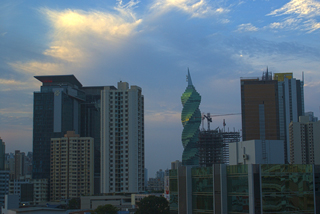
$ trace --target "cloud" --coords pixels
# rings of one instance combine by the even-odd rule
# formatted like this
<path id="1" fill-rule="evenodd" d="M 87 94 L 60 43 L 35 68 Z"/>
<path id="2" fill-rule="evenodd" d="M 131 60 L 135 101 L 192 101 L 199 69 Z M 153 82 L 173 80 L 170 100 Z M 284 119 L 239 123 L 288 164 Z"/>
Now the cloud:
<path id="1" fill-rule="evenodd" d="M 237 31 L 242 32 L 252 31 L 250 32 L 254 31 L 258 31 L 258 28 L 254 26 L 250 23 L 246 23 L 248 24 L 243 24 L 239 25 Z"/>
<path id="2" fill-rule="evenodd" d="M 206 0 L 156 0 L 154 4 L 151 6 L 151 10 L 155 10 L 157 14 L 161 14 L 167 12 L 172 9 L 177 9 L 191 15 L 191 17 L 198 17 L 200 18 L 215 14 L 221 14 L 229 12 L 229 9 L 220 7 L 214 8 L 209 5 Z"/>
<path id="3" fill-rule="evenodd" d="M 46 75 L 53 74 L 61 74 L 65 73 L 64 66 L 64 64 L 52 63 L 39 62 L 35 61 L 30 61 L 32 62 L 28 62 L 24 63 L 23 62 L 19 62 L 7 63 L 14 68 L 14 70 L 24 73 L 26 73 L 33 75 L 41 75 L 48 74 Z"/>
<path id="4" fill-rule="evenodd" d="M 313 0 L 292 0 L 279 9 L 277 9 L 266 15 L 273 16 L 277 16 L 288 15 L 288 18 L 284 19 L 284 21 L 271 23 L 269 26 L 272 29 L 282 29 L 299 30 L 306 31 L 310 33 L 320 28 L 320 23 L 311 18 L 315 17 L 320 16 L 320 2 Z"/>
<path id="5" fill-rule="evenodd" d="M 268 14 L 269 15 L 274 15 L 278 16 L 282 15 L 295 14 L 301 17 L 304 16 L 310 16 L 308 17 L 319 16 L 320 14 L 320 2 L 313 0 L 292 0 L 279 9 L 277 9 Z"/>
<path id="6" fill-rule="evenodd" d="M 269 27 L 272 29 L 282 29 L 290 27 L 290 28 L 294 29 L 298 29 L 300 25 L 301 21 L 301 19 L 289 18 L 284 21 L 282 22 L 275 22 L 270 24 Z"/>
<path id="7" fill-rule="evenodd" d="M 126 4 L 124 4 L 119 0 L 117 6 L 113 9 L 119 13 L 102 12 L 94 10 L 90 11 L 76 10 L 67 9 L 62 11 L 52 10 L 45 8 L 39 9 L 48 19 L 50 24 L 53 28 L 52 41 L 49 49 L 45 50 L 43 54 L 56 58 L 72 62 L 74 62 L 87 57 L 86 51 L 82 47 L 83 42 L 90 40 L 93 44 L 96 39 L 116 42 L 133 34 L 136 33 L 136 28 L 142 21 L 142 19 L 137 19 L 133 12 L 133 8 L 138 2 L 130 1 Z"/>

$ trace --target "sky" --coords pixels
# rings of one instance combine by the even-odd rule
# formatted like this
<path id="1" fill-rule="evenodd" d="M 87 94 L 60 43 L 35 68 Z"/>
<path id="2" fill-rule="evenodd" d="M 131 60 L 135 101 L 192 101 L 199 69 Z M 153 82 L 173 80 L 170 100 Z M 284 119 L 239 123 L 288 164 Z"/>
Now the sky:
<path id="1" fill-rule="evenodd" d="M 50 75 L 73 74 L 85 86 L 117 85 L 120 80 L 141 87 L 145 98 L 145 159 L 150 177 L 154 177 L 156 170 L 169 168 L 172 161 L 181 160 L 182 151 L 181 134 L 183 128 L 180 120 L 182 107 L 180 98 L 187 85 L 186 76 L 189 67 L 194 86 L 202 97 L 199 111 L 215 115 L 232 114 L 236 115 L 214 117 L 210 128 L 222 127 L 224 118 L 226 122 L 226 129 L 241 131 L 241 115 L 240 86 L 240 77 L 260 77 L 267 67 L 272 73 L 292 72 L 295 78 L 301 79 L 304 71 L 305 93 L 305 111 L 314 111 L 315 116 L 319 116 L 320 74 L 320 0 L 168 0 L 132 1 L 72 0 L 67 1 L 53 0 L 2 0 L 0 6 L 0 136 L 6 144 L 6 152 L 23 151 L 32 151 L 33 92 L 40 90 L 41 83 L 33 77 L 37 75 Z"/>

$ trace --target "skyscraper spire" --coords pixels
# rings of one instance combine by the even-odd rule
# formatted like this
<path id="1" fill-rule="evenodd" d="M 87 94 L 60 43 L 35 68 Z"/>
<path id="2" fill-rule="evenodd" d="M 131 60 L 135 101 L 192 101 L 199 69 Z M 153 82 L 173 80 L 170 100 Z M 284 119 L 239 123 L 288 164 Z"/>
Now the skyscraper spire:
<path id="1" fill-rule="evenodd" d="M 191 76 L 189 71 L 189 67 L 188 70 L 188 77 L 187 75 L 188 82 L 188 86 L 192 86 L 193 84 L 192 83 Z"/>

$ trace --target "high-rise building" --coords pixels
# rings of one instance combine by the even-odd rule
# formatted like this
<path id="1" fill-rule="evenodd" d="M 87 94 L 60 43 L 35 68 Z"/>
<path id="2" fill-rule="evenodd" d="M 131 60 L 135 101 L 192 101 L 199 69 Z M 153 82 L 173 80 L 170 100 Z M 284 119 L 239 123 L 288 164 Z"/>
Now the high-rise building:
<path id="1" fill-rule="evenodd" d="M 81 137 L 73 131 L 67 131 L 63 138 L 51 138 L 51 171 L 50 182 L 50 199 L 54 201 L 58 201 L 61 199 L 66 199 L 79 197 L 82 195 L 93 195 L 94 189 L 94 140 L 90 137 Z"/>
<path id="2" fill-rule="evenodd" d="M 242 118 L 242 135 L 244 141 L 251 140 L 261 140 L 263 146 L 265 140 L 283 140 L 284 144 L 284 155 L 286 163 L 290 162 L 289 147 L 289 125 L 291 121 L 298 122 L 298 117 L 304 114 L 304 95 L 303 82 L 294 78 L 292 73 L 275 73 L 272 80 L 272 73 L 267 71 L 263 73 L 262 78 L 246 79 L 241 79 L 241 96 Z M 265 150 L 265 145 L 262 149 Z"/>
<path id="3" fill-rule="evenodd" d="M 317 153 L 320 149 L 320 121 L 314 122 L 310 121 L 308 116 L 299 116 L 299 122 L 291 122 L 289 128 L 290 138 L 289 136 L 290 142 L 290 163 L 295 164 L 320 164 L 320 157 Z"/>
<path id="4" fill-rule="evenodd" d="M 188 71 L 187 79 L 188 81 L 188 85 L 185 91 L 181 96 L 181 100 L 183 107 L 181 115 L 181 121 L 183 126 L 182 139 L 182 143 L 184 150 L 182 156 L 182 165 L 199 165 L 198 149 L 197 145 L 199 133 L 200 132 L 199 127 L 201 123 L 201 113 L 199 107 L 201 100 L 201 96 L 196 90 L 192 83 L 192 82 L 189 70 Z"/>
<path id="5" fill-rule="evenodd" d="M 278 81 L 272 79 L 272 75 L 268 71 L 264 73 L 261 79 L 257 78 L 251 79 L 241 79 L 241 102 L 242 124 L 242 135 L 243 141 L 258 139 L 271 140 L 276 140 L 280 139 L 279 124 L 278 85 Z"/>
<path id="6" fill-rule="evenodd" d="M 40 92 L 34 92 L 33 143 L 33 179 L 50 178 L 50 144 L 51 138 L 60 138 L 69 130 L 73 130 L 77 133 L 79 133 L 80 105 L 85 99 L 85 93 L 81 90 L 82 84 L 76 79 L 74 75 L 57 75 L 53 76 L 35 76 L 35 78 L 42 82 L 42 84 Z"/>
<path id="7" fill-rule="evenodd" d="M 145 166 L 144 161 L 144 97 L 142 94 L 142 89 L 137 86 L 132 86 L 129 88 L 129 83 L 120 81 L 118 84 L 118 88 L 108 86 L 102 91 L 101 100 L 101 193 L 120 192 L 131 192 L 131 193 L 144 191 L 144 170 Z"/>
<path id="8" fill-rule="evenodd" d="M 95 87 L 82 87 L 82 89 L 85 93 L 86 97 L 86 101 L 81 104 L 81 122 L 80 137 L 90 137 L 94 138 L 94 194 L 96 195 L 100 193 L 100 168 L 101 170 L 100 161 L 100 141 L 101 119 L 100 121 L 101 115 L 101 91 L 105 88 L 100 86 Z M 111 86 L 109 87 L 116 89 L 115 87 Z"/>
<path id="9" fill-rule="evenodd" d="M 304 85 L 303 81 L 298 80 L 294 78 L 292 73 L 274 73 L 274 80 L 278 81 L 279 117 L 279 126 L 280 140 L 284 140 L 285 159 L 288 164 L 290 161 L 290 154 L 289 133 L 289 126 L 290 122 L 298 122 L 299 116 L 304 116 L 304 89 L 303 85 Z"/>
<path id="10" fill-rule="evenodd" d="M 6 162 L 5 157 L 5 143 L 0 137 L 0 170 L 5 170 L 5 160 Z"/>

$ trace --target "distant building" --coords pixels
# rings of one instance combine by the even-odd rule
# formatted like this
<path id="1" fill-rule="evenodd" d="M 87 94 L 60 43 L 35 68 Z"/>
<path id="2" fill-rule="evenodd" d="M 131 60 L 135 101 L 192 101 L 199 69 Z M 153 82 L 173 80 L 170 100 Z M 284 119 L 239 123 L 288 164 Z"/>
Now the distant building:
<path id="1" fill-rule="evenodd" d="M 5 167 L 5 143 L 0 137 L 0 170 L 6 170 Z"/>
<path id="2" fill-rule="evenodd" d="M 21 176 L 19 180 L 10 180 L 9 183 L 9 195 L 17 195 L 19 200 L 20 205 L 37 205 L 41 203 L 42 202 L 47 202 L 48 200 L 48 180 L 46 179 L 31 179 L 30 175 L 26 176 Z"/>
<path id="3" fill-rule="evenodd" d="M 61 199 L 66 199 L 79 197 L 82 195 L 93 195 L 94 189 L 94 149 L 94 140 L 90 137 L 81 137 L 73 131 L 68 131 L 63 138 L 51 138 L 51 167 L 50 180 L 50 200 L 54 201 L 58 201 Z"/>
<path id="4" fill-rule="evenodd" d="M 314 122 L 310 121 L 308 116 L 299 116 L 299 122 L 291 122 L 289 127 L 290 135 L 290 159 L 292 164 L 320 164 L 320 157 L 317 152 L 320 151 L 320 121 Z"/>
<path id="5" fill-rule="evenodd" d="M 285 164 L 284 155 L 284 151 L 283 140 L 265 140 L 263 143 L 262 140 L 252 140 L 248 141 L 236 142 L 229 144 L 229 165 L 246 164 Z"/>
<path id="6" fill-rule="evenodd" d="M 15 150 L 15 163 L 14 161 L 15 166 L 14 177 L 15 180 L 19 180 L 21 176 L 24 176 L 25 174 L 25 154 L 24 152 L 20 152 L 20 150 Z"/>
<path id="7" fill-rule="evenodd" d="M 317 122 L 318 121 L 318 117 L 316 117 L 314 116 L 314 112 L 310 112 L 312 111 L 308 112 L 305 112 L 304 116 L 308 116 L 309 117 L 309 121 L 312 122 Z"/>
<path id="8" fill-rule="evenodd" d="M 1 170 L 0 171 L 0 212 L 1 210 L 1 206 L 3 206 L 5 201 L 5 195 L 9 194 L 9 173 L 10 173 L 9 171 Z"/>
<path id="9" fill-rule="evenodd" d="M 171 162 L 171 169 L 178 169 L 178 166 L 179 168 L 182 164 L 183 163 L 178 160 L 177 160 L 173 162 Z"/>
<path id="10" fill-rule="evenodd" d="M 129 83 L 120 81 L 118 84 L 118 88 L 112 87 L 105 87 L 101 96 L 101 193 L 126 192 L 136 193 L 143 192 L 145 187 L 144 180 L 145 159 L 144 136 L 144 97 L 142 94 L 142 89 L 137 86 L 132 86 L 129 88 Z"/>

